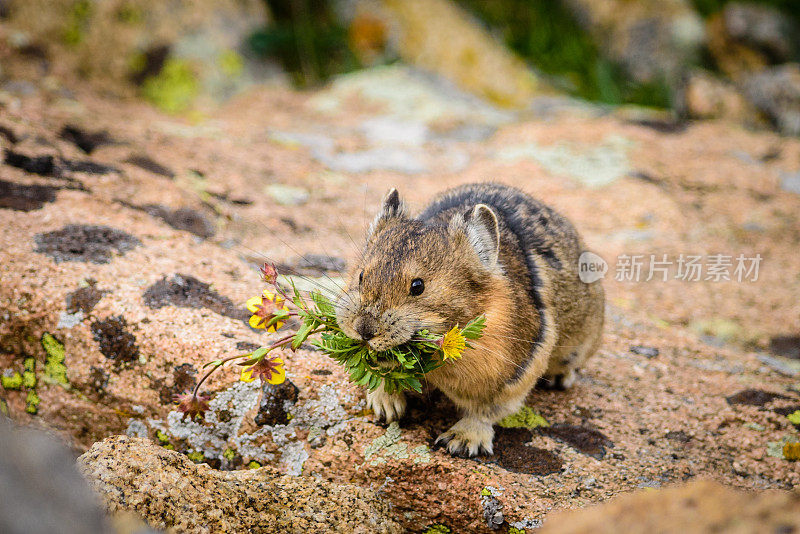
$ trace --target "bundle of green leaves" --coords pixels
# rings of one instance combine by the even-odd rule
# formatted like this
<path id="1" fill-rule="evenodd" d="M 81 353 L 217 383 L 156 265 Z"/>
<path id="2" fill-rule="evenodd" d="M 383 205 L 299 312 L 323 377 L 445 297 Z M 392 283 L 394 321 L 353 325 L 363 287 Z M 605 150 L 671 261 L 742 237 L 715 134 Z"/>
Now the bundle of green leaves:
<path id="1" fill-rule="evenodd" d="M 422 376 L 451 361 L 458 359 L 465 348 L 470 347 L 469 340 L 479 339 L 485 326 L 485 316 L 478 316 L 462 328 L 455 327 L 444 335 L 436 336 L 425 330 L 417 332 L 411 340 L 384 351 L 376 351 L 360 340 L 353 339 L 345 334 L 336 321 L 335 308 L 322 293 L 314 292 L 310 295 L 315 306 L 308 306 L 302 297 L 294 301 L 303 324 L 294 337 L 292 347 L 299 347 L 311 333 L 321 333 L 320 339 L 311 342 L 314 346 L 345 367 L 354 383 L 374 390 L 382 384 L 385 391 L 391 393 L 407 390 L 422 391 Z"/>
<path id="2" fill-rule="evenodd" d="M 424 330 L 417 332 L 409 341 L 384 351 L 375 351 L 362 341 L 350 338 L 338 325 L 334 306 L 326 296 L 316 291 L 305 294 L 297 289 L 293 281 L 287 278 L 291 293 L 279 283 L 274 265 L 265 264 L 262 270 L 264 280 L 275 288 L 275 293 L 265 289 L 262 294 L 247 301 L 247 308 L 253 314 L 248 321 L 251 327 L 276 332 L 289 317 L 296 317 L 302 321 L 300 328 L 295 333 L 284 336 L 248 354 L 228 357 L 207 363 L 204 367 L 208 369 L 189 394 L 179 396 L 176 400 L 185 416 L 201 419 L 208 408 L 208 397 L 199 395 L 200 387 L 212 373 L 230 361 L 239 360 L 238 365 L 242 366 L 241 379 L 249 382 L 258 377 L 272 384 L 281 384 L 285 379 L 284 362 L 279 356 L 272 354 L 273 350 L 289 346 L 295 351 L 313 335 L 321 335 L 310 343 L 346 368 L 353 382 L 373 390 L 381 386 L 389 393 L 411 390 L 421 392 L 423 376 L 451 361 L 459 359 L 466 348 L 471 347 L 469 342 L 482 337 L 486 322 L 483 315 L 477 317 L 461 328 L 457 325 L 443 335 L 436 335 Z M 291 302 L 293 310 L 286 306 Z"/>

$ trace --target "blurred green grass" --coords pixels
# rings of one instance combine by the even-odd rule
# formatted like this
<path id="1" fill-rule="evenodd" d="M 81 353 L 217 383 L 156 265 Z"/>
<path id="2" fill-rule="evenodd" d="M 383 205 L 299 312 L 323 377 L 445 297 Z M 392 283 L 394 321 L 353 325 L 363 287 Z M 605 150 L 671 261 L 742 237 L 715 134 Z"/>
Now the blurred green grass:
<path id="1" fill-rule="evenodd" d="M 578 24 L 575 18 L 561 2 L 548 0 L 456 0 L 459 4 L 486 24 L 501 37 L 507 46 L 543 73 L 551 76 L 551 81 L 557 87 L 581 98 L 611 104 L 631 103 L 662 108 L 670 107 L 670 88 L 666 83 L 638 84 L 631 81 L 620 67 L 603 57 L 589 35 Z"/>

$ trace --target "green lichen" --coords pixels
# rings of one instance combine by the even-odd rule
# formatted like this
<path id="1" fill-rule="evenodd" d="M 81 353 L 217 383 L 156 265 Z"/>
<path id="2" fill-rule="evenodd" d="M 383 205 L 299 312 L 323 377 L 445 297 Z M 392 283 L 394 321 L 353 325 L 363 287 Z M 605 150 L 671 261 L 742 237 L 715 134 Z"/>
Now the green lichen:
<path id="1" fill-rule="evenodd" d="M 370 465 L 378 465 L 386 462 L 387 458 L 405 459 L 409 457 L 407 444 L 400 443 L 401 431 L 397 422 L 392 422 L 384 434 L 375 439 L 371 444 L 367 446 L 364 452 L 365 458 L 365 462 L 369 461 Z"/>
<path id="2" fill-rule="evenodd" d="M 205 459 L 204 455 L 202 452 L 196 451 L 192 451 L 187 454 L 187 457 L 191 460 L 196 463 L 201 463 L 206 460 Z"/>
<path id="3" fill-rule="evenodd" d="M 77 46 L 83 41 L 85 32 L 92 14 L 92 3 L 88 0 L 78 0 L 73 5 L 70 11 L 67 15 L 67 22 L 62 36 L 65 44 L 69 46 Z"/>
<path id="4" fill-rule="evenodd" d="M 788 420 L 793 424 L 796 425 L 800 425 L 800 409 L 799 409 L 794 412 L 788 415 L 787 416 Z"/>
<path id="5" fill-rule="evenodd" d="M 489 497 L 492 496 L 492 491 L 487 488 L 486 487 L 481 490 L 480 495 L 483 496 Z"/>
<path id="6" fill-rule="evenodd" d="M 393 422 L 389 426 L 384 434 L 373 440 L 371 444 L 366 447 L 364 451 L 364 460 L 371 465 L 377 465 L 385 463 L 389 458 L 400 459 L 412 459 L 414 463 L 427 463 L 431 461 L 430 450 L 426 445 L 421 445 L 409 450 L 408 444 L 401 441 L 401 431 L 397 422 Z"/>
<path id="7" fill-rule="evenodd" d="M 510 526 L 508 530 L 508 534 L 524 534 L 526 533 L 525 529 L 521 529 L 511 526 Z"/>
<path id="8" fill-rule="evenodd" d="M 426 445 L 421 445 L 414 448 L 410 451 L 410 453 L 413 459 L 414 463 L 428 463 L 431 461 L 430 450 Z"/>
<path id="9" fill-rule="evenodd" d="M 797 436 L 787 435 L 777 441 L 769 442 L 767 445 L 767 454 L 772 457 L 782 459 L 792 459 L 785 454 L 788 450 L 790 456 L 797 451 L 796 444 L 798 444 L 798 440 Z"/>
<path id="10" fill-rule="evenodd" d="M 423 534 L 451 534 L 453 530 L 445 525 L 441 524 L 433 524 L 429 526 L 424 530 L 423 529 Z"/>
<path id="11" fill-rule="evenodd" d="M 244 61 L 241 55 L 235 51 L 229 49 L 221 52 L 217 59 L 217 64 L 224 75 L 230 78 L 235 78 L 240 76 L 244 69 Z"/>
<path id="12" fill-rule="evenodd" d="M 31 371 L 24 371 L 22 375 L 22 385 L 27 389 L 32 390 L 36 388 L 37 383 L 36 374 Z"/>
<path id="13" fill-rule="evenodd" d="M 31 357 L 24 359 L 23 366 L 26 371 L 35 371 L 35 359 Z"/>
<path id="14" fill-rule="evenodd" d="M 247 464 L 247 468 L 250 469 L 257 469 L 263 466 L 258 462 L 256 461 L 252 461 Z"/>
<path id="15" fill-rule="evenodd" d="M 9 411 L 7 403 L 4 399 L 0 399 L 0 414 L 2 414 L 6 416 L 9 416 Z"/>
<path id="16" fill-rule="evenodd" d="M 19 372 L 7 370 L 0 376 L 0 385 L 2 385 L 4 389 L 9 390 L 19 390 L 23 383 L 23 377 Z"/>
<path id="17" fill-rule="evenodd" d="M 65 346 L 49 333 L 44 333 L 41 339 L 41 344 L 47 354 L 44 369 L 43 381 L 53 384 L 59 384 L 63 386 L 68 386 L 69 382 L 67 378 L 67 370 L 64 364 L 65 358 Z"/>
<path id="18" fill-rule="evenodd" d="M 156 438 L 162 445 L 170 443 L 169 442 L 169 436 L 161 430 L 157 430 L 156 433 Z"/>
<path id="19" fill-rule="evenodd" d="M 163 446 L 165 449 L 170 450 L 175 450 L 175 446 L 174 445 L 170 443 Z"/>
<path id="20" fill-rule="evenodd" d="M 524 406 L 516 413 L 506 417 L 499 421 L 497 424 L 504 428 L 522 428 L 533 429 L 539 427 L 546 427 L 550 426 L 548 421 L 529 407 Z"/>
<path id="21" fill-rule="evenodd" d="M 199 92 L 199 83 L 191 64 L 185 60 L 170 58 L 165 63 L 158 75 L 149 78 L 142 84 L 142 93 L 143 97 L 164 111 L 171 113 L 179 113 L 188 109 L 192 102 Z"/>
<path id="22" fill-rule="evenodd" d="M 227 448 L 223 453 L 223 458 L 224 458 L 228 461 L 233 461 L 235 457 L 236 454 L 234 450 L 230 448 Z"/>
<path id="23" fill-rule="evenodd" d="M 28 392 L 26 399 L 26 412 L 30 414 L 36 414 L 41 400 L 35 390 L 32 390 Z"/>

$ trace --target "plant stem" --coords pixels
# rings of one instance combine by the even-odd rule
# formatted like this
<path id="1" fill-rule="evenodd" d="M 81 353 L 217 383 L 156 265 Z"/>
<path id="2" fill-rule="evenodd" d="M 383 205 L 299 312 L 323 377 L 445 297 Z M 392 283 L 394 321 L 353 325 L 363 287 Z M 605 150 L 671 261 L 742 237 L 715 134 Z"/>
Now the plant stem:
<path id="1" fill-rule="evenodd" d="M 193 390 L 193 397 L 196 397 L 202 384 L 206 381 L 208 377 L 212 374 L 219 368 L 229 361 L 246 357 L 248 355 L 238 355 L 225 358 L 221 360 L 204 374 Z M 268 352 L 274 349 L 286 344 L 292 340 L 295 334 L 290 334 L 270 344 L 268 348 Z"/>

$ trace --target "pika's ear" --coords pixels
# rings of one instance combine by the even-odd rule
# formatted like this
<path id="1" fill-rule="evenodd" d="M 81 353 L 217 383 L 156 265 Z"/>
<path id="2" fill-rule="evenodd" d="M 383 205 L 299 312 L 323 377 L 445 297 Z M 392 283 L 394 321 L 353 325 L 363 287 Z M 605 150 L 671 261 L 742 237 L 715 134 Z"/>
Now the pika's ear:
<path id="1" fill-rule="evenodd" d="M 372 236 L 386 221 L 392 218 L 400 218 L 405 217 L 405 207 L 396 188 L 391 188 L 383 200 L 379 212 L 369 228 L 368 236 Z"/>
<path id="2" fill-rule="evenodd" d="M 498 220 L 496 215 L 492 208 L 484 204 L 478 204 L 462 215 L 455 216 L 451 221 L 450 226 L 451 230 L 464 232 L 469 243 L 475 251 L 483 264 L 489 268 L 494 268 L 498 261 L 500 240 Z"/>

